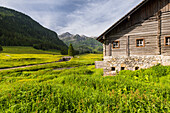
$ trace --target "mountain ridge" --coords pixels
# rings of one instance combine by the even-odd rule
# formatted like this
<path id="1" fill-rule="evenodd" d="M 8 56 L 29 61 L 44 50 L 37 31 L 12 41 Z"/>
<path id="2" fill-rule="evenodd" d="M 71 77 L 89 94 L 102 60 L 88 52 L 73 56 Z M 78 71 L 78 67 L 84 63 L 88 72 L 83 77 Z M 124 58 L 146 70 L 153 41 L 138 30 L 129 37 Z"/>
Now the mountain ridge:
<path id="1" fill-rule="evenodd" d="M 68 32 L 67 32 L 65 33 L 64 33 L 60 35 L 59 36 L 59 37 L 68 47 L 70 43 L 71 44 L 72 44 L 75 50 L 78 51 L 79 51 L 80 54 L 85 53 L 102 53 L 102 44 L 95 39 L 94 37 L 90 37 L 83 35 L 75 34 L 75 35 Z"/>
<path id="2" fill-rule="evenodd" d="M 9 9 L 4 7 L 0 7 L 0 44 L 3 46 L 34 46 L 38 48 L 39 49 L 51 49 L 64 50 L 68 49 L 68 47 L 64 42 L 59 39 L 57 33 L 49 29 L 44 27 L 40 24 L 34 20 L 29 16 L 18 11 L 12 10 L 14 9 Z"/>

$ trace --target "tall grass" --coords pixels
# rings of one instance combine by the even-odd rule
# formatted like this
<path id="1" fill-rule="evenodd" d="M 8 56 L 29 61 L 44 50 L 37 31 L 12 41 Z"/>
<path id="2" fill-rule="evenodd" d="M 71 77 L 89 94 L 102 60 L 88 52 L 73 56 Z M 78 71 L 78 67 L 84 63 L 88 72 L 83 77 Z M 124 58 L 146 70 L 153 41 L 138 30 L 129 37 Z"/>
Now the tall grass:
<path id="1" fill-rule="evenodd" d="M 93 113 L 100 112 L 98 113 L 117 112 L 144 112 L 160 112 L 166 113 L 170 112 L 170 100 L 169 96 L 170 90 L 170 67 L 166 66 L 161 66 L 160 65 L 148 69 L 136 71 L 121 71 L 117 76 L 113 77 L 102 77 L 103 72 L 102 69 L 97 69 L 93 66 L 88 66 L 78 67 L 73 69 L 67 70 L 55 70 L 49 69 L 34 71 L 24 71 L 9 73 L 8 75 L 0 77 L 0 112 L 12 112 L 41 112 L 45 113 L 52 112 L 56 113 L 71 112 L 84 112 Z"/>
<path id="2" fill-rule="evenodd" d="M 7 68 L 21 66 L 36 64 L 46 63 L 51 62 L 58 61 L 62 56 L 59 51 L 54 52 L 48 51 L 37 50 L 31 47 L 17 47 L 11 46 L 13 47 L 6 46 L 8 47 L 3 47 L 4 50 L 0 53 L 0 68 Z"/>
<path id="3" fill-rule="evenodd" d="M 94 65 L 94 62 L 97 61 L 102 60 L 102 55 L 100 54 L 84 54 L 86 55 L 75 56 L 71 61 L 65 62 L 60 62 L 49 64 L 36 66 L 24 68 L 17 69 L 13 70 L 1 71 L 0 74 L 3 75 L 6 73 L 8 73 L 6 74 L 16 72 L 27 71 L 34 71 L 44 69 L 49 69 L 47 68 L 54 69 L 68 67 L 75 67 L 87 65 Z M 62 56 L 60 56 L 56 55 L 58 56 L 55 59 L 59 58 L 58 59 Z M 41 57 L 43 57 L 42 55 Z M 5 63 L 4 61 L 3 63 Z"/>

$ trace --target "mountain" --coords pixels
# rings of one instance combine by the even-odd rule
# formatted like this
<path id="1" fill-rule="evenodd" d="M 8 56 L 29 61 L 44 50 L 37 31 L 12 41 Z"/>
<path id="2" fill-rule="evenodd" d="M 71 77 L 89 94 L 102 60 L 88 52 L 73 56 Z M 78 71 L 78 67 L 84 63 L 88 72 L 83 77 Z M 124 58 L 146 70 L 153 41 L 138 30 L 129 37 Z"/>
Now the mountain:
<path id="1" fill-rule="evenodd" d="M 59 38 L 63 39 L 69 37 L 73 37 L 75 35 L 73 35 L 68 32 L 67 32 L 65 33 L 64 33 L 60 35 L 59 34 Z"/>
<path id="2" fill-rule="evenodd" d="M 64 42 L 59 39 L 57 33 L 46 28 L 41 25 L 30 17 L 24 14 L 11 9 L 3 8 L 5 7 L 0 7 L 0 44 L 4 46 L 33 46 L 38 49 L 52 49 L 65 50 L 65 52 L 68 48 L 68 47 Z"/>
<path id="3" fill-rule="evenodd" d="M 75 50 L 78 51 L 79 51 L 80 54 L 85 53 L 102 53 L 103 49 L 102 51 L 102 44 L 99 42 L 93 37 L 88 37 L 84 35 L 80 35 L 78 34 L 74 35 L 68 32 L 64 33 L 60 35 L 59 36 L 59 37 L 63 42 L 67 44 L 68 47 L 71 43 L 72 44 Z"/>

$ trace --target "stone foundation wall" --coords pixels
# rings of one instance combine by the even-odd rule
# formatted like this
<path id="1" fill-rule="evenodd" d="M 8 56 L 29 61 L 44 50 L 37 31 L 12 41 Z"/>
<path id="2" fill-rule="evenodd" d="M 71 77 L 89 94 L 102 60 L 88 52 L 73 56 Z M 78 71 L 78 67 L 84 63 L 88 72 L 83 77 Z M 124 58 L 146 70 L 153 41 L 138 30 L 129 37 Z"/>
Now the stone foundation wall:
<path id="1" fill-rule="evenodd" d="M 95 61 L 95 68 L 97 69 L 104 68 L 104 62 L 102 61 Z"/>
<path id="2" fill-rule="evenodd" d="M 122 70 L 133 70 L 149 68 L 160 63 L 160 64 L 165 65 L 170 65 L 170 56 L 152 55 L 154 56 L 129 56 L 131 57 L 124 56 L 114 57 L 110 56 L 104 57 L 104 76 L 113 75 L 114 75 L 118 72 Z"/>

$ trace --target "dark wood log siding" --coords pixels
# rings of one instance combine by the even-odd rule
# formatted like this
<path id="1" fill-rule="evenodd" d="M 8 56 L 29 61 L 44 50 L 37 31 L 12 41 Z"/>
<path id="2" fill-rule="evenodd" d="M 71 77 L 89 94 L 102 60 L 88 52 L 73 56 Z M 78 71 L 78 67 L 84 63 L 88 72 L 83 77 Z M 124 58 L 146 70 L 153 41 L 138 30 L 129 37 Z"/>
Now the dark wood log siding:
<path id="1" fill-rule="evenodd" d="M 169 55 L 170 55 L 170 46 L 165 46 L 164 44 L 165 38 L 166 36 L 170 36 L 170 12 L 166 12 L 162 13 L 162 18 L 161 16 L 162 22 L 162 28 L 161 32 L 162 30 L 161 34 L 162 32 L 161 41 L 161 49 L 162 55 L 166 55 L 164 56 Z"/>
<path id="2" fill-rule="evenodd" d="M 129 45 L 129 36 L 127 36 L 126 41 L 126 56 L 130 56 Z"/>
<path id="3" fill-rule="evenodd" d="M 157 37 L 156 35 L 154 36 L 131 36 L 130 39 L 130 55 L 157 55 L 157 51 L 156 53 L 157 47 L 157 39 L 156 41 Z M 136 47 L 136 41 L 135 43 L 136 39 L 141 39 L 139 38 L 144 39 L 145 45 L 144 47 Z"/>
<path id="4" fill-rule="evenodd" d="M 105 45 L 106 43 L 106 48 L 105 46 L 106 52 L 105 50 L 106 53 L 105 54 L 106 56 L 110 56 L 110 50 L 111 52 L 110 48 L 110 44 L 109 40 L 106 40 Z"/>
<path id="5" fill-rule="evenodd" d="M 132 55 L 159 55 L 161 51 L 161 54 L 166 55 L 170 55 L 170 46 L 164 46 L 164 37 L 168 35 L 170 36 L 170 0 L 150 0 L 149 2 L 144 5 L 140 8 L 128 18 L 125 20 L 106 35 L 107 44 L 106 45 L 106 56 L 110 56 L 110 52 L 107 50 L 111 51 L 112 55 L 112 56 L 127 55 L 127 35 L 129 38 L 129 54 Z M 161 11 L 161 36 L 161 50 L 160 49 L 159 51 L 158 34 L 158 29 L 159 25 L 158 18 L 158 12 Z M 145 40 L 145 47 L 141 48 L 137 48 L 136 45 L 136 39 L 138 39 L 139 38 L 144 38 Z M 120 48 L 118 49 L 109 49 L 109 43 L 111 43 L 114 41 L 120 41 Z"/>

